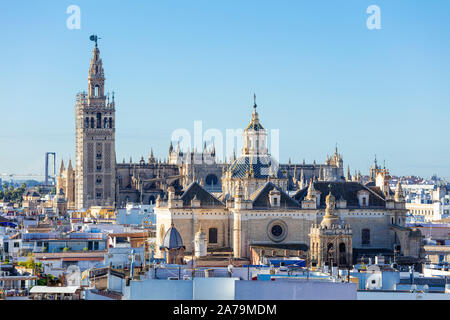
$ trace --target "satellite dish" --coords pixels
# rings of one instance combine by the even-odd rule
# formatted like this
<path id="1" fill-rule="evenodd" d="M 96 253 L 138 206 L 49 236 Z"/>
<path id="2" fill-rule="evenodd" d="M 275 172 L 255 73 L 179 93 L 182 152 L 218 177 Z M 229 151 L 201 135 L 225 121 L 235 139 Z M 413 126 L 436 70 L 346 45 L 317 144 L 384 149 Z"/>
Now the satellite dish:
<path id="1" fill-rule="evenodd" d="M 376 273 L 369 276 L 366 281 L 366 289 L 371 290 L 378 290 L 382 288 L 382 285 L 381 274 L 376 274 Z"/>

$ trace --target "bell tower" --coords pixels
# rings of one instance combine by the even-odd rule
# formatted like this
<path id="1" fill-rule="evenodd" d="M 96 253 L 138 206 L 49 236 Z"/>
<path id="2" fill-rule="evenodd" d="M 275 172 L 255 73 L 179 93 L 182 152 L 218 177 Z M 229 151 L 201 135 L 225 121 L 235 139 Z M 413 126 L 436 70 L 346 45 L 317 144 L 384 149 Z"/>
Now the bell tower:
<path id="1" fill-rule="evenodd" d="M 98 37 L 94 35 L 89 38 L 95 42 L 88 75 L 88 92 L 79 93 L 76 97 L 75 114 L 76 140 L 75 198 L 75 205 L 77 209 L 88 208 L 92 206 L 115 206 L 115 169 L 116 165 L 115 146 L 115 110 L 114 91 L 112 95 L 112 102 L 105 94 L 104 87 L 105 79 L 102 61 L 97 43 Z"/>

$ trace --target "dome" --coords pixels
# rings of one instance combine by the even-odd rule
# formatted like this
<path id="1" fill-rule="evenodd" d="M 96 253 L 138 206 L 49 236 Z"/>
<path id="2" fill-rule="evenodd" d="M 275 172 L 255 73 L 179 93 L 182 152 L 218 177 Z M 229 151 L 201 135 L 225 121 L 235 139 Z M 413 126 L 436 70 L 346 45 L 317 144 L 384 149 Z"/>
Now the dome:
<path id="1" fill-rule="evenodd" d="M 163 240 L 162 248 L 167 249 L 179 249 L 183 247 L 183 242 L 181 236 L 178 231 L 174 226 L 173 223 L 166 233 Z"/>
<path id="2" fill-rule="evenodd" d="M 232 163 L 228 170 L 231 171 L 231 178 L 247 178 L 250 173 L 252 177 L 256 178 L 265 179 L 269 177 L 282 179 L 284 177 L 282 173 L 274 159 L 269 155 L 242 155 Z"/>

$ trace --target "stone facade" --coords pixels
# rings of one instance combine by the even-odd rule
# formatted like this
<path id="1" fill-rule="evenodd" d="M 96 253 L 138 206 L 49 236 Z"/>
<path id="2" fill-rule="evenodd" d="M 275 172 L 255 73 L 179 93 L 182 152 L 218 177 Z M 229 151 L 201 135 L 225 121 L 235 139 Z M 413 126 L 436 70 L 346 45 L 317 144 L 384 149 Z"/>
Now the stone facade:
<path id="1" fill-rule="evenodd" d="M 147 204 L 156 203 L 155 212 L 157 223 L 157 241 L 159 246 L 170 226 L 175 225 L 183 240 L 186 252 L 192 252 L 196 233 L 201 225 L 204 232 L 206 245 L 209 250 L 232 249 L 235 258 L 249 258 L 251 245 L 285 246 L 291 244 L 307 249 L 315 243 L 326 243 L 335 232 L 315 229 L 323 220 L 327 210 L 326 195 L 332 195 L 335 199 L 334 214 L 346 222 L 347 227 L 342 228 L 346 246 L 346 254 L 390 252 L 399 247 L 402 254 L 417 257 L 421 255 L 421 234 L 405 226 L 406 212 L 404 200 L 400 194 L 393 195 L 389 187 L 390 176 L 388 170 L 377 165 L 371 168 L 370 181 L 366 185 L 361 184 L 361 173 L 350 175 L 349 166 L 344 178 L 343 158 L 336 149 L 331 157 L 327 156 L 324 164 L 278 164 L 268 151 L 266 131 L 260 122 L 255 103 L 250 123 L 244 131 L 244 146 L 240 156 L 229 163 L 216 162 L 214 145 L 208 150 L 205 146 L 202 152 L 174 149 L 171 142 L 168 160 L 162 161 L 156 159 L 151 151 L 147 161 L 143 157 L 136 163 L 132 162 L 117 164 L 115 156 L 115 109 L 114 94 L 111 103 L 104 93 L 104 73 L 97 43 L 93 51 L 88 79 L 89 91 L 78 95 L 75 108 L 76 122 L 76 166 L 73 174 L 62 166 L 57 184 L 70 204 L 79 209 L 94 206 L 122 207 L 128 202 Z M 287 191 L 296 191 L 292 198 Z M 319 237 L 314 240 L 316 230 Z"/>

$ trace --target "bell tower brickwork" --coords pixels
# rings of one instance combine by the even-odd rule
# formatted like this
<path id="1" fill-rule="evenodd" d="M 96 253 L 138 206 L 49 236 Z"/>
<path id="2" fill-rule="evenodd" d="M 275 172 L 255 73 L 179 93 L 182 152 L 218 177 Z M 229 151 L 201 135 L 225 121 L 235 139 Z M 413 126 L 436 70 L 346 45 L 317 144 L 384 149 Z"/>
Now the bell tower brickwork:
<path id="1" fill-rule="evenodd" d="M 75 115 L 76 134 L 75 205 L 77 209 L 87 208 L 91 206 L 115 206 L 116 157 L 115 152 L 115 109 L 114 92 L 111 103 L 106 97 L 104 90 L 105 77 L 99 50 L 96 43 L 94 48 L 89 71 L 88 82 L 88 93 L 80 93 L 76 96 Z"/>

